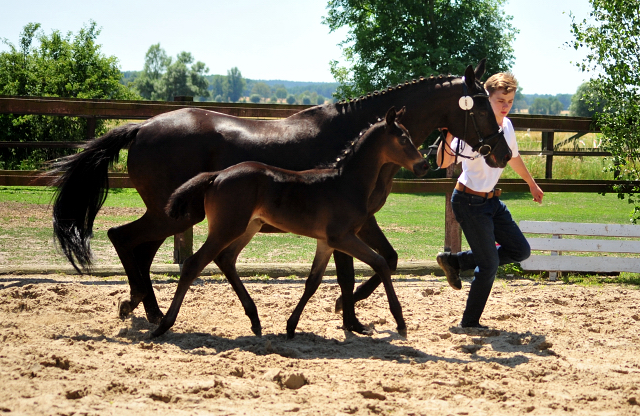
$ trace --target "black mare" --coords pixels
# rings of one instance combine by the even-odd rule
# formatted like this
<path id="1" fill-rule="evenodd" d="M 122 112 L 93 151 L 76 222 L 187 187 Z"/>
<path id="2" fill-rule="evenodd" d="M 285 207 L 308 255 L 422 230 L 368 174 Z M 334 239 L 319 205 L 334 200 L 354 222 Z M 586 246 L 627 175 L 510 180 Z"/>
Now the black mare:
<path id="1" fill-rule="evenodd" d="M 120 150 L 128 147 L 128 174 L 148 209 L 142 217 L 131 223 L 109 229 L 108 234 L 128 275 L 131 298 L 120 302 L 119 314 L 123 319 L 142 302 L 149 322 L 159 323 L 163 316 L 157 302 L 150 278 L 150 268 L 156 252 L 167 237 L 174 235 L 201 221 L 205 217 L 174 220 L 165 215 L 164 208 L 173 191 L 199 173 L 220 170 L 243 161 L 257 161 L 291 170 L 309 169 L 331 160 L 348 142 L 393 106 L 407 109 L 403 122 L 418 147 L 435 128 L 444 127 L 476 148 L 489 145 L 492 151 L 484 156 L 488 166 L 505 167 L 511 153 L 497 123 L 480 79 L 486 70 L 483 59 L 475 70 L 469 65 L 463 77 L 445 76 L 418 79 L 350 101 L 313 107 L 281 120 L 265 121 L 243 119 L 201 109 L 182 109 L 159 115 L 141 123 L 121 126 L 88 143 L 84 151 L 57 161 L 53 172 L 62 174 L 54 183 L 58 187 L 53 208 L 54 235 L 62 251 L 74 267 L 87 270 L 91 265 L 90 242 L 94 220 L 108 192 L 107 168 L 118 158 Z M 379 228 L 374 215 L 384 203 L 390 190 L 392 178 L 400 167 L 388 163 L 382 169 L 368 205 L 370 216 L 357 236 L 386 259 L 391 269 L 395 270 L 397 255 Z M 352 258 L 337 251 L 334 254 L 342 296 L 344 328 L 361 332 L 363 327 L 356 318 L 353 303 L 354 278 Z M 214 261 L 224 273 L 239 297 L 248 316 L 257 319 L 257 310 L 233 266 L 238 254 L 229 249 L 221 253 Z M 461 96 L 473 96 L 473 109 L 464 111 L 460 106 Z"/>

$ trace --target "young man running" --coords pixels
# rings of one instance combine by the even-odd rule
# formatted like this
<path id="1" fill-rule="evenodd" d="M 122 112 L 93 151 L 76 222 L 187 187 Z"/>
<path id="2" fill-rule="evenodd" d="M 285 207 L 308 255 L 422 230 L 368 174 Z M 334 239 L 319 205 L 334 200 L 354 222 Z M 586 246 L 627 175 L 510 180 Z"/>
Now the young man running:
<path id="1" fill-rule="evenodd" d="M 481 157 L 468 146 L 460 143 L 462 170 L 451 199 L 454 214 L 462 229 L 470 247 L 469 251 L 454 253 L 438 253 L 437 262 L 443 270 L 451 287 L 460 291 L 462 285 L 459 275 L 460 270 L 474 269 L 474 276 L 460 326 L 464 328 L 488 328 L 479 322 L 488 299 L 497 270 L 499 265 L 523 261 L 530 256 L 530 246 L 515 222 L 505 204 L 499 199 L 500 191 L 495 188 L 503 169 L 489 167 Z M 489 100 L 498 123 L 502 127 L 505 138 L 512 151 L 512 159 L 508 162 L 512 169 L 526 181 L 535 202 L 541 203 L 544 194 L 527 169 L 519 155 L 514 129 L 510 120 L 506 117 L 513 104 L 517 87 L 517 81 L 511 73 L 499 73 L 492 76 L 486 81 L 485 86 L 489 93 Z M 438 147 L 437 162 L 444 169 L 454 162 L 459 140 L 448 133 L 445 142 Z"/>

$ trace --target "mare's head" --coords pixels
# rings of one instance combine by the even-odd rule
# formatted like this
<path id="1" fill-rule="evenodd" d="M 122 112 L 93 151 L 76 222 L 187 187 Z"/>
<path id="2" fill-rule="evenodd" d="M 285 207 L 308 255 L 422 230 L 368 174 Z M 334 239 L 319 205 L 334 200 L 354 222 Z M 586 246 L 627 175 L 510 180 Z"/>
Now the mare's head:
<path id="1" fill-rule="evenodd" d="M 401 166 L 411 171 L 417 176 L 422 176 L 426 174 L 429 169 L 429 164 L 414 144 L 406 128 L 399 122 L 405 113 L 404 107 L 396 113 L 395 107 L 391 107 L 387 112 L 384 121 L 373 126 L 374 134 L 381 134 L 380 140 L 383 142 L 382 150 L 384 160 L 388 163 L 393 163 Z M 377 126 L 382 123 L 384 126 Z"/>
<path id="2" fill-rule="evenodd" d="M 450 99 L 445 101 L 444 105 L 450 106 L 447 117 L 446 126 L 451 133 L 471 146 L 473 150 L 481 154 L 484 158 L 488 166 L 504 168 L 512 155 L 501 129 L 497 122 L 483 84 L 479 81 L 485 71 L 485 60 L 484 58 L 474 70 L 472 66 L 468 66 L 463 77 L 454 80 L 450 90 L 453 95 Z"/>

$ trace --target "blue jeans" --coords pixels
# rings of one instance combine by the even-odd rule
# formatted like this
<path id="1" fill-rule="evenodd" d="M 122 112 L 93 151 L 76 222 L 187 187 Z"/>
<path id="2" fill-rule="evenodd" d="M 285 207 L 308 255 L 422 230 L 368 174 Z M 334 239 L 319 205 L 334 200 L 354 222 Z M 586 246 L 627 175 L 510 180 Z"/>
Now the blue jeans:
<path id="1" fill-rule="evenodd" d="M 530 256 L 530 247 L 526 239 L 513 219 L 505 204 L 497 197 L 488 199 L 454 190 L 451 201 L 454 214 L 462 229 L 470 247 L 469 251 L 457 253 L 460 269 L 465 270 L 474 269 L 474 278 L 471 285 L 461 324 L 467 326 L 477 325 L 487 302 L 497 270 L 499 265 L 523 261 Z"/>

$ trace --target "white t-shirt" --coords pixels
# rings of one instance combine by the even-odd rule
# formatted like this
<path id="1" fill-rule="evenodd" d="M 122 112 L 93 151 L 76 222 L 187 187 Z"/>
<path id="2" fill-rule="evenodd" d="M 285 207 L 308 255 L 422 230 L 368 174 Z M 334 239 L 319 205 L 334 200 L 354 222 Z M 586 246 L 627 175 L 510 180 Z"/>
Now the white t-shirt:
<path id="1" fill-rule="evenodd" d="M 458 179 L 458 182 L 475 191 L 482 192 L 489 192 L 493 190 L 501 175 L 503 168 L 493 168 L 488 166 L 482 156 L 472 150 L 470 146 L 462 141 L 460 141 L 460 155 L 473 157 L 473 159 L 460 158 L 462 163 L 462 173 Z M 505 116 L 502 127 L 505 139 L 512 152 L 512 157 L 517 157 L 519 154 L 514 128 L 510 120 Z M 454 138 L 451 143 L 451 148 L 455 151 L 458 145 L 458 138 Z"/>

